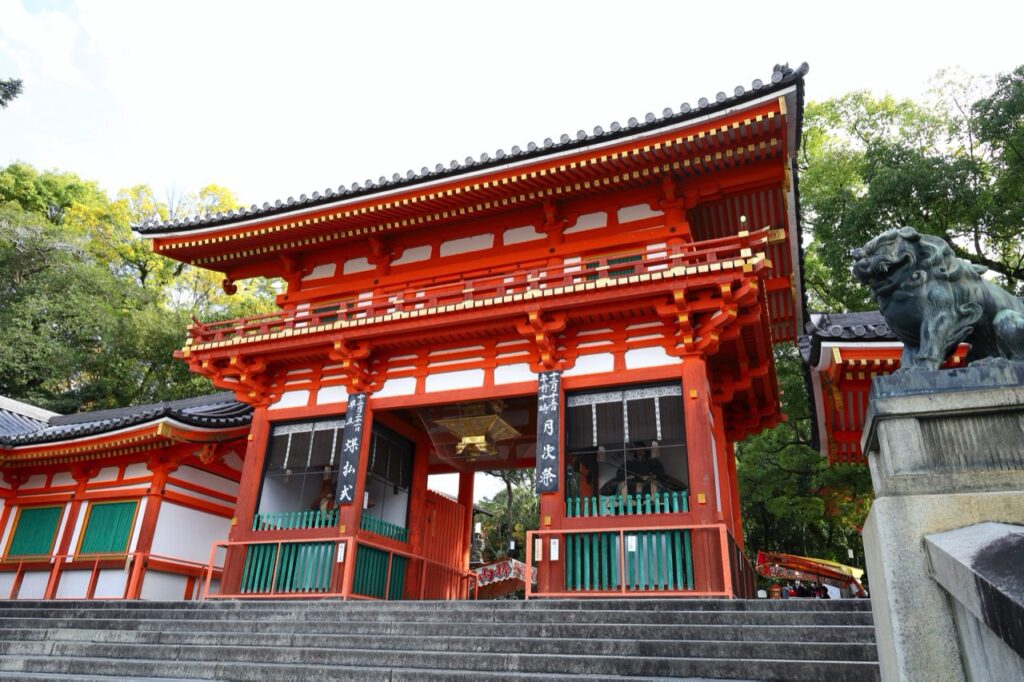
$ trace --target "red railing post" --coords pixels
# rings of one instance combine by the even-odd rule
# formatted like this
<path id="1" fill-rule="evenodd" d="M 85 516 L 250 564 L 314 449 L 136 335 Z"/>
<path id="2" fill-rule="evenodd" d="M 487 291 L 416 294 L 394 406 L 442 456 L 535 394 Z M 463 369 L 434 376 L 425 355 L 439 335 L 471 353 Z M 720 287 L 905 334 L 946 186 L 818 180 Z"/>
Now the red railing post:
<path id="1" fill-rule="evenodd" d="M 723 590 L 730 598 L 735 597 L 733 590 L 731 565 L 730 560 L 727 536 L 727 532 L 723 523 L 718 525 L 722 560 Z"/>

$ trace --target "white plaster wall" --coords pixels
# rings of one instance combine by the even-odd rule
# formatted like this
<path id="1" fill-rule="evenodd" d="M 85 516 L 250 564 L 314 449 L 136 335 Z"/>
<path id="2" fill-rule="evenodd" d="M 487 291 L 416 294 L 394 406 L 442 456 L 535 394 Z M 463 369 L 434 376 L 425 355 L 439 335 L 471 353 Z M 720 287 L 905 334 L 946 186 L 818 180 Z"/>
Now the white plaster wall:
<path id="1" fill-rule="evenodd" d="M 537 381 L 537 376 L 531 369 L 529 363 L 518 363 L 520 364 L 500 365 L 494 368 L 494 383 L 497 385 L 528 381 Z"/>
<path id="2" fill-rule="evenodd" d="M 148 504 L 148 498 L 143 496 L 140 500 L 139 508 L 136 513 L 136 517 L 131 539 L 129 543 L 129 551 L 134 552 L 135 551 L 140 534 L 143 521 Z"/>
<path id="3" fill-rule="evenodd" d="M 668 354 L 662 346 L 655 346 L 629 350 L 625 352 L 625 362 L 627 369 L 633 369 L 669 365 L 674 365 L 681 364 L 681 360 Z"/>
<path id="4" fill-rule="evenodd" d="M 42 488 L 45 484 L 47 476 L 44 474 L 37 474 L 29 477 L 21 487 L 20 491 L 30 490 L 36 488 Z"/>
<path id="5" fill-rule="evenodd" d="M 516 227 L 507 229 L 503 232 L 502 239 L 504 245 L 510 245 L 532 241 L 545 238 L 545 234 L 539 233 L 531 224 L 526 226 Z"/>
<path id="6" fill-rule="evenodd" d="M 350 274 L 362 272 L 374 269 L 374 268 L 364 256 L 346 261 L 343 266 L 343 274 Z"/>
<path id="7" fill-rule="evenodd" d="M 204 563 L 208 562 L 213 542 L 227 540 L 231 520 L 216 516 L 165 501 L 161 506 L 153 540 L 152 553 Z"/>
<path id="8" fill-rule="evenodd" d="M 183 600 L 187 578 L 184 576 L 154 571 L 146 571 L 140 595 L 143 600 Z"/>
<path id="9" fill-rule="evenodd" d="M 607 214 L 603 212 L 580 215 L 575 224 L 564 231 L 564 233 L 568 234 L 601 228 L 607 226 Z"/>
<path id="10" fill-rule="evenodd" d="M 54 475 L 51 482 L 51 486 L 60 486 L 75 485 L 76 483 L 74 479 L 69 472 L 59 472 Z"/>
<path id="11" fill-rule="evenodd" d="M 24 574 L 18 597 L 20 599 L 40 599 L 44 596 L 49 577 L 49 571 L 29 571 Z"/>
<path id="12" fill-rule="evenodd" d="M 9 541 L 9 537 L 13 524 L 16 513 L 16 506 L 11 508 L 12 509 L 5 527 L 0 530 L 0 548 L 6 548 Z M 2 512 L 2 507 L 0 507 L 0 512 Z M 3 598 L 1 594 L 0 598 Z"/>
<path id="13" fill-rule="evenodd" d="M 574 376 L 597 373 L 610 372 L 614 370 L 614 355 L 611 353 L 598 353 L 598 354 L 578 356 L 574 367 L 564 372 L 564 376 Z"/>
<path id="14" fill-rule="evenodd" d="M 312 271 L 304 277 L 302 279 L 303 282 L 333 277 L 336 271 L 336 264 L 332 262 L 318 265 L 314 267 Z"/>
<path id="15" fill-rule="evenodd" d="M 469 369 L 452 372 L 447 372 L 428 375 L 426 379 L 426 391 L 430 392 L 482 387 L 484 382 L 484 369 Z"/>
<path id="16" fill-rule="evenodd" d="M 85 598 L 88 590 L 88 585 L 91 575 L 91 571 L 87 570 L 73 570 L 69 571 L 63 571 L 60 575 L 60 582 L 56 593 L 57 598 Z"/>
<path id="17" fill-rule="evenodd" d="M 88 505 L 83 505 L 75 522 L 74 528 L 71 531 L 71 540 L 69 546 L 69 552 L 75 552 L 78 546 L 78 540 L 83 530 L 83 528 L 88 509 Z M 71 556 L 67 559 L 70 560 Z"/>
<path id="18" fill-rule="evenodd" d="M 129 574 L 122 569 L 106 569 L 99 572 L 96 588 L 94 593 L 94 597 L 101 598 L 123 598 L 126 588 Z"/>
<path id="19" fill-rule="evenodd" d="M 196 492 L 186 488 L 176 485 L 172 482 L 168 482 L 166 487 L 168 491 L 174 492 L 198 500 L 230 508 L 234 505 L 230 502 L 217 497 Z"/>
<path id="20" fill-rule="evenodd" d="M 229 479 L 224 478 L 210 472 L 201 470 L 190 466 L 183 466 L 171 474 L 171 478 L 177 479 L 205 487 L 220 492 L 233 495 L 237 495 L 238 487 L 238 483 Z"/>
<path id="21" fill-rule="evenodd" d="M 271 410 L 294 407 L 303 407 L 307 405 L 309 400 L 309 390 L 286 391 L 277 402 L 269 408 Z"/>
<path id="22" fill-rule="evenodd" d="M 317 398 L 316 400 L 318 405 L 331 404 L 347 404 L 347 398 L 348 394 L 347 387 L 343 386 L 329 386 L 318 390 Z"/>
<path id="23" fill-rule="evenodd" d="M 150 476 L 151 474 L 145 463 L 140 462 L 126 466 L 124 478 L 132 478 L 146 476 Z"/>
<path id="24" fill-rule="evenodd" d="M 64 504 L 63 511 L 61 519 L 58 525 L 58 529 L 51 552 L 55 552 L 61 543 L 65 533 L 69 533 L 73 531 L 73 528 L 69 528 L 68 524 L 70 508 L 70 504 Z M 80 515 L 78 519 L 82 519 Z"/>
<path id="25" fill-rule="evenodd" d="M 237 471 L 241 471 L 243 464 L 243 462 L 240 456 L 234 452 L 231 452 L 223 458 L 223 463 L 229 468 Z"/>
<path id="26" fill-rule="evenodd" d="M 392 266 L 402 265 L 426 260 L 430 258 L 433 248 L 429 245 L 422 245 L 406 249 L 400 257 L 392 262 Z"/>
<path id="27" fill-rule="evenodd" d="M 93 482 L 103 482 L 116 480 L 119 469 L 118 467 L 105 467 L 98 472 L 97 476 L 90 480 Z"/>
<path id="28" fill-rule="evenodd" d="M 9 596 L 11 587 L 13 583 L 15 575 L 15 571 L 5 571 L 0 573 L 0 599 L 7 599 Z"/>
<path id="29" fill-rule="evenodd" d="M 402 378 L 388 379 L 383 385 L 374 395 L 375 398 L 408 395 L 415 393 L 416 381 L 416 377 L 402 377 Z"/>
<path id="30" fill-rule="evenodd" d="M 494 243 L 494 235 L 490 233 L 446 241 L 441 243 L 440 250 L 440 256 L 444 257 L 449 256 L 492 248 Z"/>
<path id="31" fill-rule="evenodd" d="M 624 223 L 663 215 L 662 211 L 652 211 L 647 204 L 638 204 L 620 208 L 617 213 L 618 223 Z"/>

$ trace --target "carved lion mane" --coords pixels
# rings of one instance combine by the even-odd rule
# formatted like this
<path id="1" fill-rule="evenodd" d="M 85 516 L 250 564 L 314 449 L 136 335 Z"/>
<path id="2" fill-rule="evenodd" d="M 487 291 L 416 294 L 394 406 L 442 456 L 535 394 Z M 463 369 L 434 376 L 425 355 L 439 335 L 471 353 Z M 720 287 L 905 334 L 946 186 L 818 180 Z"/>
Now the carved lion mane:
<path id="1" fill-rule="evenodd" d="M 902 369 L 937 369 L 959 343 L 971 343 L 970 360 L 991 356 L 1024 359 L 1024 304 L 1001 288 L 981 278 L 986 269 L 959 258 L 945 241 L 938 237 L 919 234 L 914 228 L 905 227 L 885 232 L 854 251 L 854 274 L 870 288 L 889 326 L 904 345 Z"/>

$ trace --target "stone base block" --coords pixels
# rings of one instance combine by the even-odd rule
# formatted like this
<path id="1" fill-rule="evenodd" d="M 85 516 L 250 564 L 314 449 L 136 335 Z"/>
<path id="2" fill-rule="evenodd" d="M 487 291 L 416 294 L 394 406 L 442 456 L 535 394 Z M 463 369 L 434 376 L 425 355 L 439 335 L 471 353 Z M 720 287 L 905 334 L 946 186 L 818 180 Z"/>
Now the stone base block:
<path id="1" fill-rule="evenodd" d="M 877 635 L 879 659 L 883 680 L 932 682 L 965 680 L 960 649 L 950 597 L 930 575 L 923 537 L 928 534 L 951 530 L 986 521 L 1024 524 L 1024 491 L 925 495 L 884 496 L 874 501 L 863 532 L 866 563 Z"/>

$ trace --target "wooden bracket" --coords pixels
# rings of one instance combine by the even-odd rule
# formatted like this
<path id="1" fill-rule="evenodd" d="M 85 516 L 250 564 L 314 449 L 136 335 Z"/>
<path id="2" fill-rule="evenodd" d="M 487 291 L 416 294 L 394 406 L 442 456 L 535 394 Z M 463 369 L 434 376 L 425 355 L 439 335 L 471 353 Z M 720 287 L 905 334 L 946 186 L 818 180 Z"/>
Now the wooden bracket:
<path id="1" fill-rule="evenodd" d="M 559 351 L 557 335 L 566 329 L 567 316 L 565 312 L 550 313 L 546 314 L 538 308 L 528 312 L 528 318 L 526 323 L 516 323 L 517 331 L 531 341 L 535 349 L 535 357 L 530 367 L 535 371 L 547 371 L 559 369 L 565 369 L 565 359 Z"/>
<path id="2" fill-rule="evenodd" d="M 349 342 L 342 338 L 338 338 L 333 342 L 333 346 L 328 355 L 332 361 L 340 363 L 343 376 L 342 383 L 355 393 L 371 393 L 379 388 L 373 378 L 370 366 L 371 348 L 367 341 Z"/>

